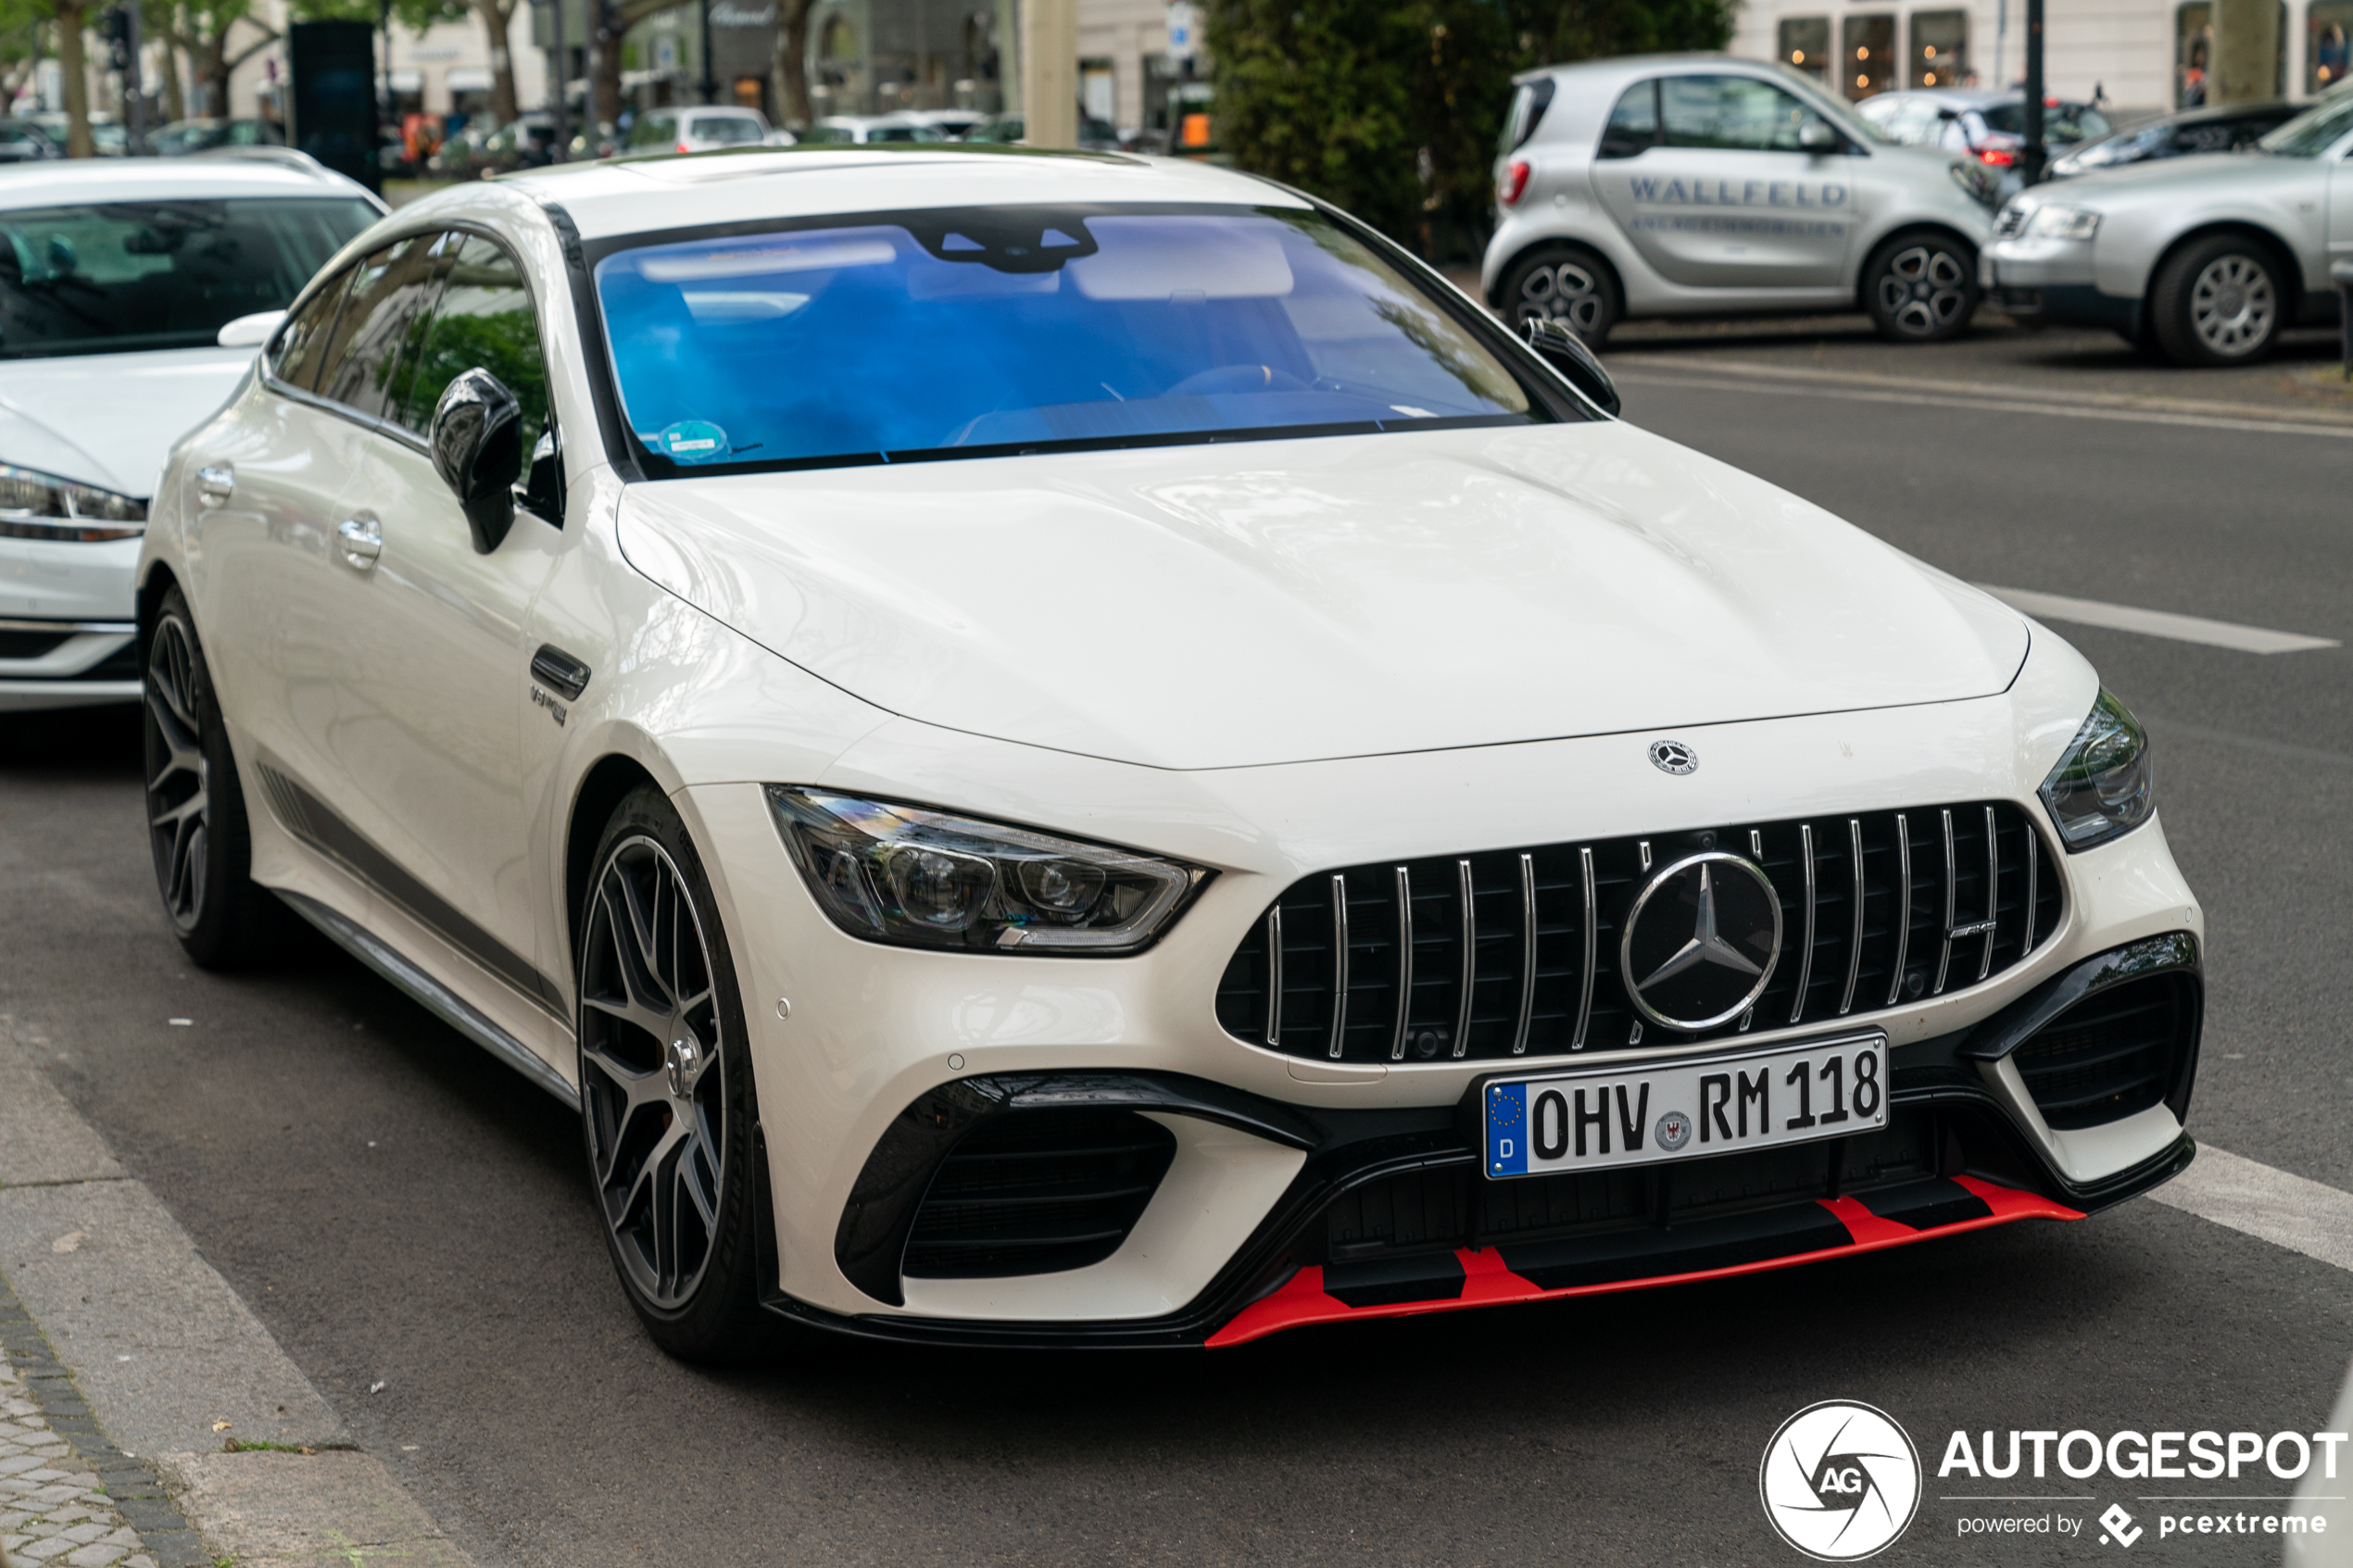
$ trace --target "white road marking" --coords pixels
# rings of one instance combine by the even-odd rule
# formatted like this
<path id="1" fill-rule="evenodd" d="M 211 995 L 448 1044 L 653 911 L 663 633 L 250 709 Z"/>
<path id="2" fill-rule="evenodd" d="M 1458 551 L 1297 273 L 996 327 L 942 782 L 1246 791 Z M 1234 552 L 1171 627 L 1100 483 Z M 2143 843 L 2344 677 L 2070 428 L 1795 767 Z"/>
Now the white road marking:
<path id="1" fill-rule="evenodd" d="M 2156 1201 L 2343 1269 L 2353 1271 L 2353 1195 L 2204 1144 L 2187 1172 L 2148 1195 Z"/>
<path id="2" fill-rule="evenodd" d="M 2339 640 L 2241 625 L 2188 615 L 2121 606 L 2047 593 L 1981 583 L 1977 585 L 2028 614 L 2041 618 L 2173 639 L 2259 654 L 2271 654 L 2341 646 Z"/>
<path id="3" fill-rule="evenodd" d="M 1797 393 L 1836 399 L 2024 414 L 2041 417 L 2147 423 L 2254 433 L 2312 435 L 2353 440 L 2353 423 L 2328 423 L 2181 411 L 2169 408 L 2036 400 L 2028 397 L 1910 392 L 1857 378 L 1849 385 L 1789 382 L 1773 388 L 1779 393 Z M 1625 384 L 1671 386 L 1755 395 L 1761 387 L 1736 380 L 1690 375 L 1662 367 L 1655 370 L 1646 367 L 1610 370 L 1614 380 Z M 2221 405 L 2226 408 L 2251 408 L 2247 405 Z"/>

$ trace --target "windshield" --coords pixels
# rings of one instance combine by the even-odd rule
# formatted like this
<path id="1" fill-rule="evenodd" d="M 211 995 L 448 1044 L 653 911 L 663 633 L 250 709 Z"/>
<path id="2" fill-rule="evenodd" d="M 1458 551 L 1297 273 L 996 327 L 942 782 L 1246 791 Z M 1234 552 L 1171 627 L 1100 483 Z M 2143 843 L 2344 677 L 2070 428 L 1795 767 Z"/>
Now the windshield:
<path id="1" fill-rule="evenodd" d="M 212 345 L 222 324 L 244 315 L 285 307 L 328 257 L 377 219 L 372 206 L 357 199 L 227 199 L 132 203 L 0 211 L 0 358 L 45 357 Z"/>
<path id="2" fill-rule="evenodd" d="M 1894 140 L 1882 126 L 1875 123 L 1841 98 L 1824 94 L 1816 79 L 1780 62 L 1773 67 L 1786 84 L 1793 84 L 1807 107 L 1846 132 L 1856 141 L 1866 144 L 1894 144 Z"/>
<path id="3" fill-rule="evenodd" d="M 2279 156 L 2308 157 L 2320 157 L 2353 128 L 2353 95 L 2339 97 L 2334 95 L 2263 136 L 2256 144 L 2265 152 Z"/>
<path id="4" fill-rule="evenodd" d="M 687 134 L 693 139 L 725 144 L 744 144 L 761 142 L 765 133 L 760 124 L 748 117 L 736 116 L 703 116 L 690 121 Z"/>
<path id="5" fill-rule="evenodd" d="M 626 420 L 658 475 L 698 464 L 817 465 L 1024 449 L 1215 439 L 1230 433 L 1370 433 L 1457 422 L 1518 424 L 1552 418 L 1470 332 L 1349 235 L 1312 211 L 1226 208 L 1191 211 L 994 207 L 908 214 L 900 220 L 645 246 L 608 257 L 595 273 Z"/>
<path id="6" fill-rule="evenodd" d="M 2064 144 L 2108 136 L 2113 129 L 2109 121 L 2097 111 L 2077 103 L 2045 107 L 2044 132 L 2046 142 Z M 2006 134 L 2021 135 L 2025 132 L 2023 103 L 2010 102 L 1984 106 L 1978 111 L 1989 129 Z"/>

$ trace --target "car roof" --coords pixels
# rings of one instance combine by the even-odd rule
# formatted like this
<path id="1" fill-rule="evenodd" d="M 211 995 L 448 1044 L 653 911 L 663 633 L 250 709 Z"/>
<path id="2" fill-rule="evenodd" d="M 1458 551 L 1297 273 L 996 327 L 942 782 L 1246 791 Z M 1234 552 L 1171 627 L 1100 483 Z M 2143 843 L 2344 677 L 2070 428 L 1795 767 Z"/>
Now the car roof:
<path id="1" fill-rule="evenodd" d="M 0 209 L 85 205 L 99 201 L 171 200 L 176 198 L 347 196 L 368 199 L 361 187 L 321 168 L 308 169 L 275 161 L 202 157 L 161 158 L 141 157 L 19 164 L 0 168 Z"/>
<path id="2" fill-rule="evenodd" d="M 800 217 L 992 205 L 1194 203 L 1304 207 L 1304 199 L 1262 180 L 1199 162 L 1103 153 L 1072 153 L 945 142 L 887 144 L 828 144 L 632 158 L 535 170 L 502 177 L 495 184 L 539 205 L 560 206 L 585 239 Z M 421 212 L 462 200 L 462 194 L 429 197 L 406 211 Z"/>
<path id="3" fill-rule="evenodd" d="M 1586 78 L 1616 81 L 1680 70 L 1733 69 L 1768 78 L 1776 77 L 1779 69 L 1774 63 L 1718 52 L 1686 52 L 1620 56 L 1549 65 L 1518 73 L 1512 79 L 1518 84 L 1547 78 L 1567 80 Z"/>

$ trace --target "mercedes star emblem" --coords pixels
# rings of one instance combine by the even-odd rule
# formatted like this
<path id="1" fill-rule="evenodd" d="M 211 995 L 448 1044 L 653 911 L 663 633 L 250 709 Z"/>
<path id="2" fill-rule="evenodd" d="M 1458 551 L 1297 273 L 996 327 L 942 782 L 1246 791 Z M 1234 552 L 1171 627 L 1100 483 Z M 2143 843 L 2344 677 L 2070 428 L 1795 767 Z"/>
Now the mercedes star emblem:
<path id="1" fill-rule="evenodd" d="M 1764 871 L 1747 859 L 1719 850 L 1688 856 L 1662 868 L 1643 884 L 1626 917 L 1620 946 L 1620 970 L 1629 998 L 1642 1016 L 1670 1029 L 1697 1032 L 1731 1021 L 1750 1007 L 1764 991 L 1778 958 L 1782 935 L 1780 902 Z"/>
<path id="2" fill-rule="evenodd" d="M 1695 771 L 1697 764 L 1696 753 L 1688 746 L 1679 741 L 1662 740 L 1652 743 L 1648 751 L 1649 758 L 1662 771 L 1678 776 L 1688 775 Z"/>

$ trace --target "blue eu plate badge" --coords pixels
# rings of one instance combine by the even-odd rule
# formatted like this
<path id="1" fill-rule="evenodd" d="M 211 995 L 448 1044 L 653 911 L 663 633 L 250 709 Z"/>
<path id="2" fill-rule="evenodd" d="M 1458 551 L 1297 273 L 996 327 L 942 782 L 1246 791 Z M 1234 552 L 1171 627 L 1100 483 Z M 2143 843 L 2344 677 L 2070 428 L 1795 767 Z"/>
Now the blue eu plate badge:
<path id="1" fill-rule="evenodd" d="M 1523 1083 L 1491 1085 L 1489 1089 L 1486 1121 L 1490 1176 L 1526 1174 L 1528 1165 L 1526 1101 L 1529 1085 Z"/>

